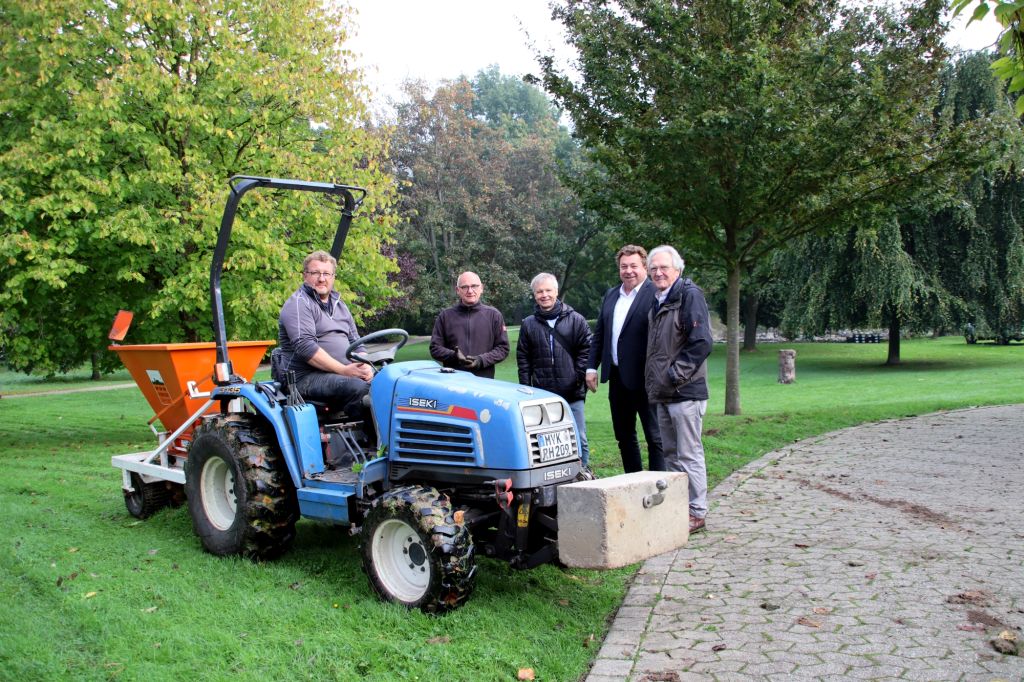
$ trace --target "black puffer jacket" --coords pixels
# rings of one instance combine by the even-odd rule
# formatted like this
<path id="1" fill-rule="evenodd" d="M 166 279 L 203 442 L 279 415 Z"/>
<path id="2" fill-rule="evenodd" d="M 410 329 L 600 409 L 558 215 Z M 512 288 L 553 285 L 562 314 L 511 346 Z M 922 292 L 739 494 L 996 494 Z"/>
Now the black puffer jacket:
<path id="1" fill-rule="evenodd" d="M 591 331 L 585 319 L 569 306 L 559 301 L 555 305 L 557 335 L 538 309 L 535 314 L 523 319 L 517 346 L 517 362 L 520 383 L 553 392 L 571 402 L 584 399 L 586 395 L 585 375 L 590 351 Z"/>

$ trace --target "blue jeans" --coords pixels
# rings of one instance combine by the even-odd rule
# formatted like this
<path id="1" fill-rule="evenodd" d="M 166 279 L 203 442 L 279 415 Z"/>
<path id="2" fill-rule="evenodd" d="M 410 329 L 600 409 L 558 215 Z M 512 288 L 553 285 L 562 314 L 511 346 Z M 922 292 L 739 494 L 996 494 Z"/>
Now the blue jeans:
<path id="1" fill-rule="evenodd" d="M 568 402 L 575 421 L 579 435 L 581 456 L 583 466 L 589 466 L 589 451 L 588 440 L 586 435 L 585 418 L 585 400 L 580 400 Z"/>

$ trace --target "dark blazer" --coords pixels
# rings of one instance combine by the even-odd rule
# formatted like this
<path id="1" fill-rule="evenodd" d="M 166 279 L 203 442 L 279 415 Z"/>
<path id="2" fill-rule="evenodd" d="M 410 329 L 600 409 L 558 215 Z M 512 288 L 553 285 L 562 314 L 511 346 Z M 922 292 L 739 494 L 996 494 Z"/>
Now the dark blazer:
<path id="1" fill-rule="evenodd" d="M 618 344 L 619 375 L 624 386 L 631 390 L 642 390 L 645 384 L 645 370 L 648 330 L 648 313 L 655 298 L 655 287 L 648 277 L 637 290 L 637 298 L 630 307 L 621 331 Z M 612 364 L 611 347 L 614 308 L 619 296 L 620 285 L 609 288 L 604 297 L 592 340 L 591 349 L 588 366 L 591 370 L 600 367 L 600 382 L 607 382 Z"/>

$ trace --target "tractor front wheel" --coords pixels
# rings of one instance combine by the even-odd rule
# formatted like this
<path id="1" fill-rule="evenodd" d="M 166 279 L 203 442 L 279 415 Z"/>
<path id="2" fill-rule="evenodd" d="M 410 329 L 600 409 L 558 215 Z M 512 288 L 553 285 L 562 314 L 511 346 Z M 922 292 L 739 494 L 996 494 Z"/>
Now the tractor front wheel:
<path id="1" fill-rule="evenodd" d="M 258 560 L 274 558 L 288 549 L 294 539 L 298 510 L 295 490 L 282 457 L 270 443 L 266 430 L 253 415 L 238 413 L 206 419 L 196 428 L 185 466 L 186 479 L 185 490 L 194 529 L 206 550 L 217 555 L 241 555 Z"/>
<path id="2" fill-rule="evenodd" d="M 474 548 L 468 528 L 455 522 L 450 503 L 433 488 L 407 487 L 391 491 L 375 502 L 365 519 L 362 530 L 362 550 L 363 566 L 375 591 L 385 600 L 428 613 L 443 613 L 456 608 L 466 601 L 473 590 L 475 574 Z"/>

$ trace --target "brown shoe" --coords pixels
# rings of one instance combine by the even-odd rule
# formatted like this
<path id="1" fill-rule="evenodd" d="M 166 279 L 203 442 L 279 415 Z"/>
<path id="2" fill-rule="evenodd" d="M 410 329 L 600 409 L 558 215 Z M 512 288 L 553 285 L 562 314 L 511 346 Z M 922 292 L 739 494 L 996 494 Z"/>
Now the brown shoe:
<path id="1" fill-rule="evenodd" d="M 692 534 L 705 531 L 706 530 L 705 519 L 694 516 L 691 514 L 689 517 L 689 533 Z"/>

